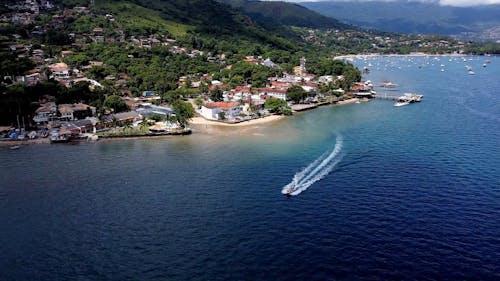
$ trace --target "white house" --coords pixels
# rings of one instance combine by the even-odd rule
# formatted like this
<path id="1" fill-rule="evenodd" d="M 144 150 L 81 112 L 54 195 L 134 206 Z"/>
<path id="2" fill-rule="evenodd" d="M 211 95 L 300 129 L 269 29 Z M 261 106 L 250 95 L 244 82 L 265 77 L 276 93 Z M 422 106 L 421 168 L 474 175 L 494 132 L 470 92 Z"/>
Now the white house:
<path id="1" fill-rule="evenodd" d="M 44 104 L 43 104 L 35 111 L 35 115 L 32 119 L 37 123 L 41 123 L 50 121 L 56 118 L 57 116 L 57 107 L 55 103 L 53 102 L 48 102 Z"/>
<path id="2" fill-rule="evenodd" d="M 56 80 L 59 79 L 67 79 L 70 77 L 69 72 L 69 68 L 67 64 L 65 63 L 57 63 L 49 65 L 49 68 L 52 73 L 52 78 L 53 76 Z"/>
<path id="3" fill-rule="evenodd" d="M 205 119 L 212 120 L 217 120 L 221 119 L 220 113 L 224 111 L 225 118 L 230 119 L 239 116 L 241 109 L 238 102 L 212 102 L 204 104 L 201 108 L 200 113 Z"/>
<path id="4" fill-rule="evenodd" d="M 281 89 L 271 88 L 268 87 L 260 89 L 259 94 L 281 99 L 285 101 L 287 100 L 287 93 L 286 95 L 287 90 Z"/>

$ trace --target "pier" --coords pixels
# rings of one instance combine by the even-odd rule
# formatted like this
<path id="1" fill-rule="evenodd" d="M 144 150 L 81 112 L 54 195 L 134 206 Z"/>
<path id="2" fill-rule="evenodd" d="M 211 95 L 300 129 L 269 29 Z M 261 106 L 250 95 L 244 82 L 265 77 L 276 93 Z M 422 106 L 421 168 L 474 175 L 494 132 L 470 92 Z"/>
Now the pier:
<path id="1" fill-rule="evenodd" d="M 383 94 L 376 94 L 372 97 L 379 99 L 383 99 L 401 101 L 409 102 L 410 103 L 419 102 L 423 99 L 423 95 L 412 93 L 406 93 L 402 95 L 392 95 L 385 93 L 381 93 Z"/>

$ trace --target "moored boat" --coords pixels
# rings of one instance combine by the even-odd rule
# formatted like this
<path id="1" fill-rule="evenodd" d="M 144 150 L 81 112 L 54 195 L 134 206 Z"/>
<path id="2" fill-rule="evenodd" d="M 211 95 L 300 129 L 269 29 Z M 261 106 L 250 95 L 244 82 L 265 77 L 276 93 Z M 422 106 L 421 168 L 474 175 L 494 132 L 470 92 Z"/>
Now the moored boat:
<path id="1" fill-rule="evenodd" d="M 66 143 L 71 141 L 71 137 L 69 136 L 71 135 L 54 133 L 50 135 L 50 142 L 53 143 Z"/>
<path id="2" fill-rule="evenodd" d="M 383 82 L 380 86 L 380 87 L 389 88 L 396 88 L 398 85 L 394 83 L 387 81 L 385 82 Z"/>
<path id="3" fill-rule="evenodd" d="M 423 95 L 414 93 L 404 93 L 402 96 L 398 97 L 395 104 L 393 105 L 396 107 L 404 106 L 410 104 L 410 103 L 421 102 Z"/>
<path id="4" fill-rule="evenodd" d="M 399 107 L 404 106 L 410 104 L 410 102 L 405 100 L 398 100 L 394 105 L 395 107 Z"/>

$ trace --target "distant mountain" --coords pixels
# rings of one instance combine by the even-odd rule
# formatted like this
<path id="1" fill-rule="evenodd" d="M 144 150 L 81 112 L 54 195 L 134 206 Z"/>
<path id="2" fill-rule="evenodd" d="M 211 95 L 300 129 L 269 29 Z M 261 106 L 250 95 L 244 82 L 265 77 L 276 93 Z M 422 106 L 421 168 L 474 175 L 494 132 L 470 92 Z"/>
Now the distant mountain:
<path id="1" fill-rule="evenodd" d="M 393 32 L 406 33 L 436 34 L 451 35 L 463 35 L 481 37 L 483 33 L 500 26 L 500 5 L 487 5 L 468 7 L 464 7 L 442 6 L 434 2 L 427 3 L 408 1 L 391 1 L 387 2 L 379 1 L 323 1 L 319 2 L 303 2 L 301 5 L 327 16 L 333 17 L 351 24 L 367 28 Z M 498 38 L 482 38 L 500 40 L 500 33 Z M 490 31 L 489 36 L 496 37 Z"/>
<path id="2" fill-rule="evenodd" d="M 249 16 L 254 20 L 268 27 L 272 27 L 278 25 L 293 26 L 315 28 L 334 28 L 338 29 L 353 28 L 348 25 L 340 22 L 333 18 L 322 15 L 297 4 L 283 2 L 247 0 L 219 0 L 219 2 L 228 4 L 237 9 L 244 14 Z"/>

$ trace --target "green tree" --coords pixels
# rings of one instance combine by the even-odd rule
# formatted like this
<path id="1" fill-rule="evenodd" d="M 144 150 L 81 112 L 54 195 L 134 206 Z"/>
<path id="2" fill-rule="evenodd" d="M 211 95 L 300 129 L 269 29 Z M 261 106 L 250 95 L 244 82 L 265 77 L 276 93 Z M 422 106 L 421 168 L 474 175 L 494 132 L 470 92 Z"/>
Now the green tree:
<path id="1" fill-rule="evenodd" d="M 129 109 L 125 102 L 120 96 L 116 95 L 109 95 L 104 101 L 104 107 L 105 107 L 111 110 L 115 113 L 126 111 Z"/>
<path id="2" fill-rule="evenodd" d="M 199 92 L 202 94 L 204 94 L 209 92 L 209 87 L 207 83 L 203 82 L 201 82 L 199 88 Z"/>
<path id="3" fill-rule="evenodd" d="M 182 128 L 185 128 L 191 118 L 193 118 L 195 114 L 195 112 L 191 104 L 192 103 L 188 103 L 181 100 L 176 100 L 172 105 L 176 115 L 176 120 Z"/>
<path id="4" fill-rule="evenodd" d="M 59 45 L 59 46 L 72 44 L 72 42 L 69 36 L 64 30 L 60 29 L 49 29 L 46 33 L 44 39 L 45 43 L 49 44 L 50 45 Z"/>
<path id="5" fill-rule="evenodd" d="M 307 96 L 307 92 L 301 87 L 297 85 L 294 85 L 288 89 L 287 92 L 287 97 L 291 100 L 296 103 L 299 103 L 304 100 Z"/>
<path id="6" fill-rule="evenodd" d="M 177 90 L 173 90 L 165 93 L 162 98 L 163 98 L 163 100 L 169 104 L 173 104 L 173 103 L 181 98 L 181 95 L 179 91 Z"/>
<path id="7" fill-rule="evenodd" d="M 200 97 L 196 98 L 194 101 L 195 105 L 199 108 L 201 108 L 202 104 L 203 106 L 204 100 Z"/>
<path id="8" fill-rule="evenodd" d="M 216 102 L 223 101 L 223 91 L 221 89 L 217 88 L 215 90 L 211 91 L 210 96 L 211 99 Z"/>
<path id="9" fill-rule="evenodd" d="M 287 115 L 291 115 L 292 114 L 291 109 L 285 101 L 281 99 L 277 98 L 269 97 L 266 101 L 264 105 L 265 108 L 272 112 L 279 114 Z"/>
<path id="10" fill-rule="evenodd" d="M 165 117 L 160 114 L 154 113 L 156 114 L 152 114 L 150 117 L 149 115 L 149 119 L 153 120 L 157 122 L 162 121 L 164 118 Z"/>

